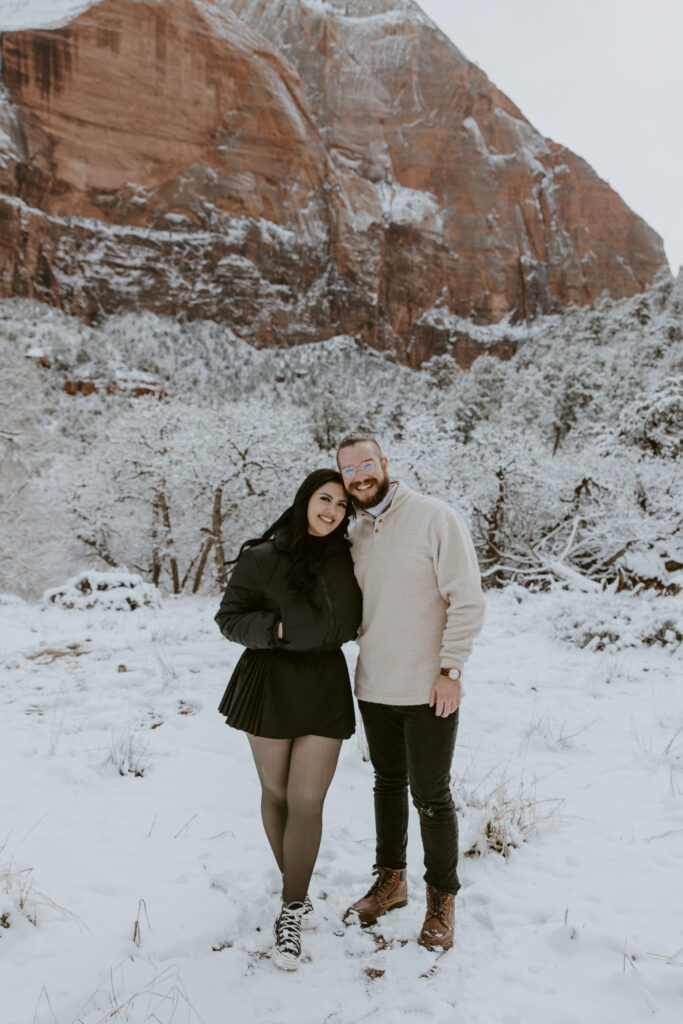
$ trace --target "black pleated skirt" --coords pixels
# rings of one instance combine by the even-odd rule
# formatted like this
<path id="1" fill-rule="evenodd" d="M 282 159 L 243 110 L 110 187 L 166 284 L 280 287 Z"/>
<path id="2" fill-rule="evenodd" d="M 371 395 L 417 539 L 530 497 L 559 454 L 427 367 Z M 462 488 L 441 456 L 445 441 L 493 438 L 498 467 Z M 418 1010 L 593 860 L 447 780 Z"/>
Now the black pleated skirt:
<path id="1" fill-rule="evenodd" d="M 341 650 L 320 653 L 246 649 L 239 659 L 219 706 L 219 711 L 226 716 L 226 724 L 253 735 L 270 738 L 293 738 L 309 734 L 342 739 L 350 737 L 355 730 L 355 718 L 350 680 L 346 661 Z"/>

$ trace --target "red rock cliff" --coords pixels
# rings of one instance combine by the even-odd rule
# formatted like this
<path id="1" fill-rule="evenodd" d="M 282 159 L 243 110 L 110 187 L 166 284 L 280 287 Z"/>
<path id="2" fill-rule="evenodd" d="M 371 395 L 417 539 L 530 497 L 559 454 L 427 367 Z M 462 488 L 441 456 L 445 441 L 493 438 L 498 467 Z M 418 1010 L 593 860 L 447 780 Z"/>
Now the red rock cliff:
<path id="1" fill-rule="evenodd" d="M 59 28 L 3 32 L 0 102 L 0 295 L 32 295 L 87 317 L 138 306 L 173 315 L 220 318 L 256 344 L 290 344 L 343 332 L 356 333 L 378 348 L 392 347 L 413 364 L 446 349 L 467 365 L 479 349 L 467 341 L 467 320 L 484 323 L 556 310 L 570 302 L 591 304 L 604 289 L 615 297 L 643 290 L 666 261 L 661 241 L 579 157 L 540 136 L 517 109 L 409 0 L 222 0 L 102 0 Z"/>

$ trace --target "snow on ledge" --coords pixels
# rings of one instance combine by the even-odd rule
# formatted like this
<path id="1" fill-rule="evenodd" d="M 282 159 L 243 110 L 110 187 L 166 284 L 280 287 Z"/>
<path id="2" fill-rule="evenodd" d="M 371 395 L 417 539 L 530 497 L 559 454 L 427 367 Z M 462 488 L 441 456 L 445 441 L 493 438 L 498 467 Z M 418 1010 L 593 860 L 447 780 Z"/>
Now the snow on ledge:
<path id="1" fill-rule="evenodd" d="M 0 0 L 0 31 L 20 31 L 28 29 L 51 29 L 58 28 L 70 22 L 101 0 Z"/>
<path id="2" fill-rule="evenodd" d="M 418 321 L 419 325 L 426 324 L 449 331 L 453 335 L 466 336 L 484 345 L 493 345 L 502 340 L 513 340 L 520 344 L 542 332 L 543 326 L 553 317 L 540 317 L 531 323 L 523 322 L 511 324 L 511 313 L 500 321 L 492 324 L 477 324 L 471 320 L 460 316 L 450 311 L 441 297 L 432 307 L 424 312 Z"/>
<path id="3" fill-rule="evenodd" d="M 390 223 L 420 225 L 430 218 L 442 216 L 442 210 L 436 199 L 432 194 L 425 191 L 412 189 L 395 183 L 389 184 L 382 184 L 375 186 L 385 215 Z"/>
<path id="4" fill-rule="evenodd" d="M 404 23 L 425 24 L 431 27 L 435 27 L 434 23 L 414 0 L 384 0 L 381 10 L 371 9 L 369 5 L 358 0 L 301 0 L 302 4 L 309 10 L 318 14 L 349 22 L 396 23 Z M 375 8 L 379 5 L 375 2 Z"/>
<path id="5" fill-rule="evenodd" d="M 102 2 L 102 0 L 0 0 L 0 32 L 34 29 L 57 29 L 69 23 L 89 9 Z M 161 4 L 164 0 L 144 0 L 144 2 Z"/>

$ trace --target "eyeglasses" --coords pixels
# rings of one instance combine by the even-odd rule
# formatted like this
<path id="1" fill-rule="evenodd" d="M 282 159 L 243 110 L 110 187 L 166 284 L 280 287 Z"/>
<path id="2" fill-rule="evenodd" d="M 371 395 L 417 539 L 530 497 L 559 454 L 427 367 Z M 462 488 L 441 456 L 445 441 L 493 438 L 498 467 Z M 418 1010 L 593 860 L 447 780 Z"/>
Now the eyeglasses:
<path id="1" fill-rule="evenodd" d="M 373 458 L 362 463 L 359 467 L 351 466 L 345 466 L 341 468 L 341 472 L 345 477 L 349 478 L 353 477 L 358 470 L 362 471 L 364 473 L 371 473 L 375 467 L 375 461 Z"/>

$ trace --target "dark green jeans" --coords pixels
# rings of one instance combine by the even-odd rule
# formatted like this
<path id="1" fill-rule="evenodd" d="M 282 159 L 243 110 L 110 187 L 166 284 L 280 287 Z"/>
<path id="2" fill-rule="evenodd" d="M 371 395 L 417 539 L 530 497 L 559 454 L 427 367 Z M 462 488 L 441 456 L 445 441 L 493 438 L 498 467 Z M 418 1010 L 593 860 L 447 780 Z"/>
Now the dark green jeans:
<path id="1" fill-rule="evenodd" d="M 457 893 L 460 887 L 457 872 L 458 848 L 458 825 L 450 787 L 450 772 L 458 725 L 459 711 L 445 718 L 437 717 L 433 708 L 426 704 L 405 706 L 380 704 L 358 701 L 375 774 L 374 799 L 377 840 L 376 867 L 405 868 L 406 861 L 409 807 L 408 786 L 419 817 L 424 854 L 425 882 L 442 892 Z"/>

